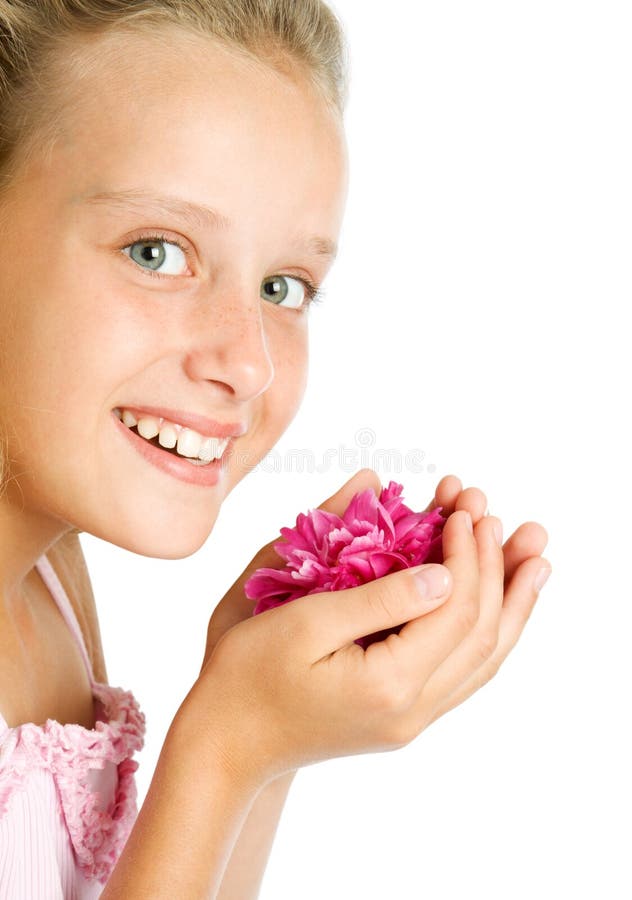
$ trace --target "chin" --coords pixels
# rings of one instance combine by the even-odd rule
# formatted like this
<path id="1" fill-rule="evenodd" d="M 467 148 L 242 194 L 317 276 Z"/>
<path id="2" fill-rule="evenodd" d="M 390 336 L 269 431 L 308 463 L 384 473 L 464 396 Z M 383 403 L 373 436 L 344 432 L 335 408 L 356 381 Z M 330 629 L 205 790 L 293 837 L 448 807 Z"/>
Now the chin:
<path id="1" fill-rule="evenodd" d="M 100 539 L 140 556 L 169 560 L 185 559 L 198 551 L 205 543 L 215 527 L 218 510 L 211 508 L 205 521 L 198 514 L 195 519 L 182 517 L 177 520 L 172 520 L 166 525 L 161 520 L 149 521 L 129 522 L 129 531 L 125 533 L 115 529 L 106 532 L 100 529 L 90 532 Z"/>
<path id="2" fill-rule="evenodd" d="M 119 544 L 124 549 L 141 556 L 169 560 L 185 559 L 194 554 L 204 545 L 212 530 L 212 528 L 202 536 L 198 534 L 195 539 L 187 540 L 185 535 L 178 538 L 169 536 L 154 540 L 149 537 L 145 540 L 136 540 L 133 544 L 125 543 Z"/>

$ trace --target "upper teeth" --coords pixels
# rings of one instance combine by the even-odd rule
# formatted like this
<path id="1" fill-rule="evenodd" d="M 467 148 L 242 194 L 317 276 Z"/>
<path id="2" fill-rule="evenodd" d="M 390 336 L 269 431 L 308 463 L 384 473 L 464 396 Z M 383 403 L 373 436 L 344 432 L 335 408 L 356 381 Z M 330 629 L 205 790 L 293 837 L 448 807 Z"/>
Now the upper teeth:
<path id="1" fill-rule="evenodd" d="M 126 409 L 116 409 L 115 413 L 127 427 L 137 426 L 138 434 L 147 439 L 151 439 L 157 436 L 161 446 L 168 448 L 176 447 L 177 453 L 187 457 L 198 458 L 206 462 L 221 457 L 230 438 L 204 437 L 192 429 L 164 419 L 152 416 L 143 416 L 137 419 L 133 413 Z"/>

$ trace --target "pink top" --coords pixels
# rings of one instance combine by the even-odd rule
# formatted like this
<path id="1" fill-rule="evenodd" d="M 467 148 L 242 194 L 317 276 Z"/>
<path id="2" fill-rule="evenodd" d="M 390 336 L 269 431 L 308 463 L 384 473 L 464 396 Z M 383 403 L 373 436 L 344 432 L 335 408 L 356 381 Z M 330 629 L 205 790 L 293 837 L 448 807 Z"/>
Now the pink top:
<path id="1" fill-rule="evenodd" d="M 144 746 L 145 718 L 131 692 L 95 681 L 77 618 L 67 596 L 45 554 L 35 564 L 80 647 L 95 698 L 95 729 L 89 729 L 77 724 L 62 724 L 49 718 L 43 726 L 27 723 L 10 729 L 0 713 L 0 900 L 90 900 L 99 896 L 121 852 L 137 816 L 135 772 L 139 764 L 130 757 Z"/>

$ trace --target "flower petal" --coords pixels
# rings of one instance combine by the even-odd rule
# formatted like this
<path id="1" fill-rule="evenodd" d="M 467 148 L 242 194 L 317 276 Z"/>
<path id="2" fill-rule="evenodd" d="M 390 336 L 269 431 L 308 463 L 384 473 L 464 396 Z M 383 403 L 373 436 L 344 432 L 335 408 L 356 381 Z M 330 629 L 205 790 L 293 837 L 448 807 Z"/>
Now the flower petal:
<path id="1" fill-rule="evenodd" d="M 438 507 L 428 512 L 415 513 L 403 502 L 401 484 L 391 480 L 378 499 L 372 488 L 354 494 L 342 517 L 319 509 L 297 514 L 295 528 L 280 528 L 282 539 L 274 544 L 275 551 L 286 564 L 280 569 L 263 567 L 251 575 L 244 587 L 247 596 L 256 601 L 255 614 L 312 593 L 341 590 L 367 583 L 395 571 L 427 562 L 442 562 L 442 530 L 446 520 L 441 514 L 442 508 Z M 364 647 L 393 633 L 399 633 L 399 626 L 358 639 L 356 643 Z"/>

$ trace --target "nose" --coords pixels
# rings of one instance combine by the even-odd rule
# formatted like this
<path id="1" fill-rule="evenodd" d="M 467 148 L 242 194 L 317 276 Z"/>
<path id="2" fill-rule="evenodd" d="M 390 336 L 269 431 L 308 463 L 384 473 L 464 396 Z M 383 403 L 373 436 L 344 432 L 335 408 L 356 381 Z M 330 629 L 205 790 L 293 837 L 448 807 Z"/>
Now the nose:
<path id="1" fill-rule="evenodd" d="M 191 323 L 194 346 L 187 356 L 188 375 L 193 379 L 211 381 L 230 393 L 234 400 L 242 402 L 252 400 L 268 388 L 274 377 L 274 367 L 269 351 L 261 309 L 262 301 L 249 289 L 236 290 L 233 283 L 231 291 L 216 290 L 210 298 L 208 294 L 201 300 Z"/>

